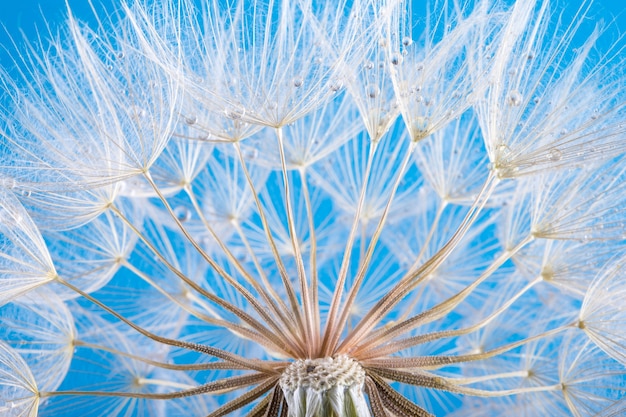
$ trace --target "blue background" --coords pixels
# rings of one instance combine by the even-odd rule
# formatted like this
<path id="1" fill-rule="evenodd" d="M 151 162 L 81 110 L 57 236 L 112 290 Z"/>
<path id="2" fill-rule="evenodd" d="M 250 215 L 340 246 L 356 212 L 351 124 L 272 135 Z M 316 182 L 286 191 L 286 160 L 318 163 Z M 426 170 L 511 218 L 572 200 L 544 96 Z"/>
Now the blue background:
<path id="1" fill-rule="evenodd" d="M 95 18 L 89 0 L 0 0 L 0 66 L 11 73 L 14 66 L 12 57 L 15 53 L 15 48 L 12 43 L 12 39 L 21 51 L 26 39 L 30 42 L 37 42 L 38 31 L 44 39 L 49 37 L 46 22 L 50 25 L 51 32 L 55 33 L 65 22 L 67 14 L 67 3 L 79 21 L 94 22 Z M 93 8 L 102 16 L 120 9 L 121 0 L 92 0 Z"/>
<path id="2" fill-rule="evenodd" d="M 52 34 L 62 25 L 67 14 L 67 3 L 78 19 L 87 22 L 95 21 L 91 3 L 96 11 L 102 16 L 108 13 L 117 11 L 121 8 L 122 0 L 69 0 L 0 0 L 0 66 L 11 73 L 14 65 L 11 56 L 15 54 L 15 50 L 11 43 L 12 37 L 18 45 L 23 44 L 22 31 L 28 40 L 37 41 L 37 27 L 42 34 L 47 33 L 46 22 L 50 25 Z M 596 0 L 592 6 L 594 20 L 602 18 L 607 22 L 615 18 L 618 29 L 622 34 L 626 34 L 626 0 Z M 580 0 L 561 1 L 570 8 L 577 8 L 584 1 Z M 416 5 L 423 4 L 425 0 L 413 0 Z"/>

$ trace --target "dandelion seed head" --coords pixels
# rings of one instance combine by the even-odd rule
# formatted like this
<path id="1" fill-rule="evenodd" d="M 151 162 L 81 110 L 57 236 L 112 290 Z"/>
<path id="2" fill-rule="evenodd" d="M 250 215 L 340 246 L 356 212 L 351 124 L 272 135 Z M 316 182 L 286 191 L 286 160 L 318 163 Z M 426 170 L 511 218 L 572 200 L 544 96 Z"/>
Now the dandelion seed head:
<path id="1" fill-rule="evenodd" d="M 360 417 L 456 415 L 608 415 L 620 411 L 626 374 L 625 257 L 626 172 L 623 37 L 612 37 L 610 26 L 595 27 L 591 2 L 570 10 L 544 0 L 436 2 L 430 5 L 398 1 L 173 1 L 124 3 L 116 15 L 99 14 L 91 26 L 71 14 L 60 33 L 14 54 L 18 74 L 2 70 L 0 114 L 0 391 L 0 414 L 19 415 L 283 416 L 302 417 L 341 415 Z"/>

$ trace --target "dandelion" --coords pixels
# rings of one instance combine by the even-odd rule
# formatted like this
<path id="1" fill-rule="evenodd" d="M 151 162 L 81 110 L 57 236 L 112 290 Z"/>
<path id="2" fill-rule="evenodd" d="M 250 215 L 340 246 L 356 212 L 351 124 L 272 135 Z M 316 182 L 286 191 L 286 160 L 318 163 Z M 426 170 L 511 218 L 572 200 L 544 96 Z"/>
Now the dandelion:
<path id="1" fill-rule="evenodd" d="M 3 70 L 0 150 L 0 412 L 8 417 L 45 415 L 371 417 L 452 415 L 617 416 L 625 410 L 626 382 L 626 250 L 626 98 L 623 40 L 601 24 L 587 28 L 592 12 L 586 1 L 570 20 L 558 14 L 558 6 L 542 0 L 437 2 L 423 15 L 401 0 L 358 0 L 330 4 L 305 0 L 228 1 L 124 3 L 119 16 L 99 18 L 94 29 L 70 16 L 66 28 L 44 48 L 32 47 L 14 57 L 22 71 L 14 81 Z"/>

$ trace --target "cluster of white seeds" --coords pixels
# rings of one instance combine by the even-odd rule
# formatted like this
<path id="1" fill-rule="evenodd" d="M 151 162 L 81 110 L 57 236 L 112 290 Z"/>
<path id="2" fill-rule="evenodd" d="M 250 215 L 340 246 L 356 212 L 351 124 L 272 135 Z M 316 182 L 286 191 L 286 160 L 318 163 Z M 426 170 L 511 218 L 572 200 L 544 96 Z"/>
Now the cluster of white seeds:
<path id="1" fill-rule="evenodd" d="M 347 356 L 341 355 L 335 358 L 330 357 L 324 358 L 299 360 L 292 363 L 283 373 L 280 380 L 281 388 L 285 391 L 293 392 L 299 389 L 311 389 L 315 391 L 325 391 L 337 387 L 363 387 L 365 379 L 365 372 L 358 362 Z"/>

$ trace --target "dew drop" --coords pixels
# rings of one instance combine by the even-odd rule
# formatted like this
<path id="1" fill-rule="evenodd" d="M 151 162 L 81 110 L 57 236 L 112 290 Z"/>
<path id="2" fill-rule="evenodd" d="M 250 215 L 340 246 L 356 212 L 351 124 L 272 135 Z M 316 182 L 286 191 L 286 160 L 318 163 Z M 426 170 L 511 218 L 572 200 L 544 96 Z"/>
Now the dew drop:
<path id="1" fill-rule="evenodd" d="M 363 68 L 367 70 L 370 70 L 374 68 L 374 63 L 371 61 L 367 61 L 363 64 Z"/>
<path id="2" fill-rule="evenodd" d="M 241 108 L 227 108 L 225 109 L 225 113 L 226 117 L 232 120 L 238 120 L 242 118 L 245 114 L 245 110 L 242 106 Z"/>
<path id="3" fill-rule="evenodd" d="M 195 116 L 191 116 L 189 117 L 185 117 L 185 123 L 190 126 L 196 124 L 197 122 L 197 117 Z"/>
<path id="4" fill-rule="evenodd" d="M 517 90 L 513 90 L 509 92 L 507 99 L 507 104 L 510 106 L 519 107 L 522 103 L 522 96 Z"/>
<path id="5" fill-rule="evenodd" d="M 211 241 L 211 240 L 208 236 L 204 236 L 200 238 L 199 242 L 202 247 L 206 248 L 210 245 Z"/>
<path id="6" fill-rule="evenodd" d="M 296 88 L 300 88 L 303 84 L 304 81 L 303 81 L 302 77 L 296 76 L 298 77 L 294 77 L 292 81 L 294 87 Z"/>
<path id="7" fill-rule="evenodd" d="M 189 209 L 187 207 L 183 206 L 179 206 L 175 208 L 174 208 L 173 212 L 178 221 L 182 223 L 187 222 L 191 217 L 191 213 Z"/>
<path id="8" fill-rule="evenodd" d="M 244 152 L 244 158 L 248 160 L 253 160 L 257 158 L 258 154 L 258 150 L 255 148 L 249 148 L 251 149 L 246 149 Z"/>
<path id="9" fill-rule="evenodd" d="M 416 117 L 413 123 L 412 124 L 414 133 L 415 131 L 416 136 L 418 136 L 422 135 L 428 131 L 429 121 L 430 120 L 426 117 Z"/>
<path id="10" fill-rule="evenodd" d="M 549 150 L 547 156 L 548 160 L 555 162 L 561 160 L 562 156 L 562 152 L 558 149 L 557 148 L 553 148 Z"/>
<path id="11" fill-rule="evenodd" d="M 30 197 L 32 193 L 31 192 L 30 190 L 21 190 L 20 194 L 25 197 Z"/>
<path id="12" fill-rule="evenodd" d="M 343 82 L 340 80 L 334 80 L 330 83 L 329 87 L 332 92 L 337 92 L 343 88 Z"/>
<path id="13" fill-rule="evenodd" d="M 198 134 L 196 137 L 197 140 L 202 141 L 208 141 L 210 137 L 210 134 L 206 133 L 201 133 L 203 134 Z"/>
<path id="14" fill-rule="evenodd" d="M 0 179 L 0 185 L 8 189 L 12 189 L 16 187 L 17 183 L 15 179 L 11 178 L 2 178 L 4 179 Z"/>
<path id="15" fill-rule="evenodd" d="M 407 47 L 411 45 L 413 42 L 413 41 L 410 37 L 406 36 L 404 38 L 403 36 L 402 42 L 403 46 Z"/>
<path id="16" fill-rule="evenodd" d="M 380 89 L 377 85 L 373 84 L 370 84 L 366 86 L 366 93 L 369 98 L 373 99 L 377 98 L 380 93 Z"/>
<path id="17" fill-rule="evenodd" d="M 107 65 L 107 70 L 111 71 L 113 70 L 113 66 L 111 65 Z"/>
<path id="18" fill-rule="evenodd" d="M 125 56 L 124 52 L 120 52 L 117 54 L 117 58 L 119 59 L 123 59 Z"/>
<path id="19" fill-rule="evenodd" d="M 402 55 L 398 53 L 395 53 L 391 55 L 390 60 L 392 65 L 397 66 L 401 64 L 402 64 L 403 59 Z"/>

